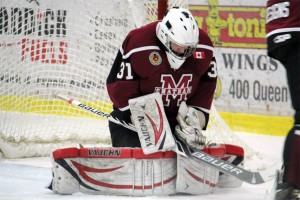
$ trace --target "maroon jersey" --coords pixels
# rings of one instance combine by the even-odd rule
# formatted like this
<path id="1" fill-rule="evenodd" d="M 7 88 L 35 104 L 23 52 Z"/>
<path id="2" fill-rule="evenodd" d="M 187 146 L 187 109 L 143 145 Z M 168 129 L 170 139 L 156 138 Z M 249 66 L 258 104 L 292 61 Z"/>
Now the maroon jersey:
<path id="1" fill-rule="evenodd" d="M 295 42 L 300 42 L 300 0 L 268 0 L 267 4 L 266 27 L 266 31 L 267 35 L 266 35 L 268 46 L 268 51 L 271 56 L 272 51 L 280 47 L 280 46 Z"/>
<path id="2" fill-rule="evenodd" d="M 127 109 L 129 99 L 141 96 L 155 92 L 158 92 L 162 94 L 166 114 L 172 128 L 176 123 L 176 117 L 179 106 L 182 101 L 186 101 L 188 105 L 193 106 L 206 112 L 210 110 L 216 85 L 217 73 L 215 60 L 213 56 L 213 47 L 208 35 L 199 29 L 199 43 L 193 56 L 188 57 L 181 67 L 177 70 L 172 69 L 169 63 L 163 46 L 156 36 L 156 26 L 158 22 L 154 22 L 134 30 L 130 32 L 124 41 L 109 75 L 107 81 L 107 87 L 108 93 L 115 107 L 123 111 Z"/>

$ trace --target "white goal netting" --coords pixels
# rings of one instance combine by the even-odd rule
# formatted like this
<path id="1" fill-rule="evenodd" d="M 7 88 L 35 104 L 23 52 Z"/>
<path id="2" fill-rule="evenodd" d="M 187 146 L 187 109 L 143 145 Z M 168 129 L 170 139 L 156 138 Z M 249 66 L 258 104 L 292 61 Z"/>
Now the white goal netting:
<path id="1" fill-rule="evenodd" d="M 111 113 L 111 104 L 107 95 L 105 85 L 106 78 L 121 43 L 128 32 L 134 28 L 157 19 L 157 0 L 72 0 L 2 0 L 0 10 L 0 116 L 0 149 L 5 158 L 14 158 L 40 156 L 48 156 L 55 148 L 68 147 L 80 144 L 87 145 L 110 145 L 110 139 L 106 119 L 100 119 L 60 100 L 53 98 L 52 94 L 58 92 L 75 98 L 106 113 Z M 206 133 L 211 140 L 217 142 L 223 142 L 243 145 L 252 156 L 253 152 L 246 145 L 239 140 L 213 108 L 209 128 Z M 169 6 L 177 5 L 187 7 L 189 3 L 185 0 L 170 1 Z"/>
<path id="2" fill-rule="evenodd" d="M 53 149 L 72 145 L 83 144 L 100 145 L 111 144 L 106 120 L 100 120 L 95 117 L 52 97 L 53 93 L 59 92 L 78 99 L 107 113 L 111 112 L 111 104 L 106 93 L 105 81 L 119 47 L 126 34 L 132 29 L 146 23 L 157 19 L 157 0 L 100 0 L 76 0 L 72 1 L 66 0 L 2 0 L 0 10 L 0 110 L 0 149 L 6 158 L 10 158 L 49 155 Z M 174 1 L 171 5 L 187 6 L 186 1 Z"/>

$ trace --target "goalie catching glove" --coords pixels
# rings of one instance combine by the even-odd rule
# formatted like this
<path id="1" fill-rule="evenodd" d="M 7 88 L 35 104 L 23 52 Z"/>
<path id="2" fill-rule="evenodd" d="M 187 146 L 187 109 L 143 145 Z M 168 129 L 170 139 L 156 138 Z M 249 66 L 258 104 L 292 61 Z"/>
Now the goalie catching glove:
<path id="1" fill-rule="evenodd" d="M 205 126 L 206 122 L 204 114 L 200 111 L 199 111 L 192 107 L 186 105 L 186 102 L 183 101 L 180 105 L 178 112 L 177 118 L 178 124 L 175 128 L 175 133 L 179 139 L 186 143 L 188 145 L 194 148 L 201 149 L 205 148 L 206 138 L 202 133 L 202 128 Z"/>

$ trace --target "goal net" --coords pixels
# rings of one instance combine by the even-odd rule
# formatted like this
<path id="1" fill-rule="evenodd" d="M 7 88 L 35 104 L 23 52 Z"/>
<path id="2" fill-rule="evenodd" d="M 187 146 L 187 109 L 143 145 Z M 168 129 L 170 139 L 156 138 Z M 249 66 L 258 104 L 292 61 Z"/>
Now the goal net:
<path id="1" fill-rule="evenodd" d="M 110 146 L 110 141 L 107 120 L 98 118 L 60 100 L 53 98 L 52 94 L 58 92 L 75 98 L 106 113 L 110 113 L 113 108 L 106 92 L 105 81 L 120 45 L 128 32 L 134 28 L 157 19 L 158 14 L 157 10 L 158 2 L 164 1 L 150 0 L 76 0 L 72 1 L 66 0 L 2 0 L 0 11 L 0 109 L 0 149 L 5 158 L 14 158 L 40 156 L 47 156 L 56 148 L 84 145 L 101 146 Z M 213 108 L 209 127 L 206 133 L 212 141 L 231 143 L 241 145 L 242 143 L 236 137 Z M 176 6 L 187 7 L 189 3 L 185 0 L 169 0 L 169 6 Z"/>

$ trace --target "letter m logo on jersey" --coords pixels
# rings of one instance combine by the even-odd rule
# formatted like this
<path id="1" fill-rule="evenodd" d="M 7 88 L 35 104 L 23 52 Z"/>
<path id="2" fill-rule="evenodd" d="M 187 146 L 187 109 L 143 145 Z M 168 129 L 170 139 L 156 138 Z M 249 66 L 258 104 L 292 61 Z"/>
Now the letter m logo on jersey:
<path id="1" fill-rule="evenodd" d="M 187 95 L 191 93 L 192 87 L 190 84 L 192 80 L 192 74 L 185 74 L 181 76 L 180 80 L 176 83 L 172 75 L 168 74 L 169 75 L 162 75 L 161 78 L 162 87 L 156 87 L 154 92 L 158 92 L 162 94 L 163 99 L 165 106 L 169 106 L 170 104 L 171 99 L 169 98 L 173 98 L 173 100 L 177 100 L 177 106 L 179 106 L 181 102 L 186 100 L 187 99 Z"/>

